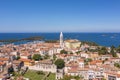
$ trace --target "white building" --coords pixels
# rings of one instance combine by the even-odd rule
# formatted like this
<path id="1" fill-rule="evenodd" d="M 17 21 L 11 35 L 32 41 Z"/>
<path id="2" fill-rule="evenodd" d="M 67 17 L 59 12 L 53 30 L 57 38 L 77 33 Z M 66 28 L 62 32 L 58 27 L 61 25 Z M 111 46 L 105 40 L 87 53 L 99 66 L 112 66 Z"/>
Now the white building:
<path id="1" fill-rule="evenodd" d="M 44 60 L 37 62 L 35 65 L 35 66 L 29 68 L 29 69 L 42 71 L 47 72 L 49 72 L 56 73 L 57 69 L 56 65 L 54 64 L 53 63 L 51 60 Z"/>
<path id="2" fill-rule="evenodd" d="M 63 33 L 61 31 L 60 36 L 60 47 L 63 48 L 64 47 L 63 38 Z"/>

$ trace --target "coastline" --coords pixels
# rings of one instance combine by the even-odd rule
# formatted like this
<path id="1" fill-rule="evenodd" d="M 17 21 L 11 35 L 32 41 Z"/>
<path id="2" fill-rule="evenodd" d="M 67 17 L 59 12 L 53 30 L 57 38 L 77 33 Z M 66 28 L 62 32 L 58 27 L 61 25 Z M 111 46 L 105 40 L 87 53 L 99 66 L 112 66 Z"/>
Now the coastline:
<path id="1" fill-rule="evenodd" d="M 100 45 L 109 47 L 113 45 L 117 47 L 118 45 L 119 47 L 120 41 L 120 33 L 79 33 L 75 32 L 77 33 L 71 33 L 73 32 L 69 33 L 65 32 L 64 35 L 65 39 L 77 39 L 81 41 L 85 41 L 94 42 Z M 14 39 L 12 40 L 16 39 L 17 40 L 25 38 L 37 36 L 41 36 L 45 38 L 45 40 L 59 40 L 59 33 L 58 32 L 56 33 L 50 32 L 52 33 L 48 32 L 50 33 L 0 33 L 0 40 L 10 40 Z M 104 35 L 106 36 L 103 36 Z"/>

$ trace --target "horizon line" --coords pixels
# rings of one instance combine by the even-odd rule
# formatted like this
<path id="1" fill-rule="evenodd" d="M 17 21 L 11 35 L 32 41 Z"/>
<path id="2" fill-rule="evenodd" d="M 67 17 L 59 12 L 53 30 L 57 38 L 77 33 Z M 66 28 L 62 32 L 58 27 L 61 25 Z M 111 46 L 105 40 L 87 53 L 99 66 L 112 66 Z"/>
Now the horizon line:
<path id="1" fill-rule="evenodd" d="M 70 32 L 64 31 L 61 31 L 57 32 L 0 32 L 1 33 L 61 33 L 59 32 L 68 33 L 120 33 L 120 32 Z"/>

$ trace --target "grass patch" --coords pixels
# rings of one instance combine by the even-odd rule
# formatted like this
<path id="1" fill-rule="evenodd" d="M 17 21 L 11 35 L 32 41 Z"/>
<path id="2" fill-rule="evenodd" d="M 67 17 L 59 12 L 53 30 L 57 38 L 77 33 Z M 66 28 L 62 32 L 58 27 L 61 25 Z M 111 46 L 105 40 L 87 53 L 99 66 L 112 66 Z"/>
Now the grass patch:
<path id="1" fill-rule="evenodd" d="M 27 71 L 24 75 L 25 78 L 29 78 L 31 80 L 42 80 L 45 75 L 41 75 L 36 73 L 38 71 L 34 71 L 31 70 Z"/>
<path id="2" fill-rule="evenodd" d="M 48 73 L 44 72 L 42 73 L 44 74 L 39 73 L 41 74 L 37 73 L 40 71 L 28 70 L 23 76 L 23 77 L 28 78 L 31 80 L 43 80 L 43 79 L 46 75 Z M 51 73 L 44 79 L 47 80 L 55 80 L 55 74 Z M 15 73 L 14 80 L 18 79 L 16 78 L 23 75 Z"/>
<path id="3" fill-rule="evenodd" d="M 55 80 L 55 74 L 51 73 L 50 74 L 46 79 L 47 80 Z"/>

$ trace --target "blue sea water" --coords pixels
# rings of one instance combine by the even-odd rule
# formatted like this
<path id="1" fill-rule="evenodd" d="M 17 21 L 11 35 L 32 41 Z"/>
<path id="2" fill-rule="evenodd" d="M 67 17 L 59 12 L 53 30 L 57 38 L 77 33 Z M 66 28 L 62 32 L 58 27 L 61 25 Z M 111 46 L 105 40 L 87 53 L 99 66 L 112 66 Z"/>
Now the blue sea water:
<path id="1" fill-rule="evenodd" d="M 116 46 L 116 47 L 120 45 L 120 33 L 63 33 L 64 37 L 64 39 L 77 39 L 81 41 L 88 41 L 95 42 L 100 45 L 105 46 L 112 46 L 112 45 Z M 36 36 L 40 36 L 44 37 L 45 40 L 55 40 L 53 39 L 58 40 L 59 38 L 60 33 L 0 33 L 0 40 L 13 39 L 19 39 L 31 37 Z M 27 42 L 18 42 L 14 44 L 26 43 Z"/>

